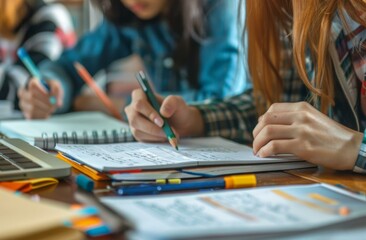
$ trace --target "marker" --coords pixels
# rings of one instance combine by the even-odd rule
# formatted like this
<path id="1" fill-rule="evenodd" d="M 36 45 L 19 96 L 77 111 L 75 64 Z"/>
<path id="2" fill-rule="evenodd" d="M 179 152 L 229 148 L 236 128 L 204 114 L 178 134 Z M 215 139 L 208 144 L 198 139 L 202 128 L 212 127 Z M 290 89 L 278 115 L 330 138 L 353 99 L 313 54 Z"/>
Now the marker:
<path id="1" fill-rule="evenodd" d="M 50 90 L 50 88 L 46 81 L 43 79 L 41 75 L 39 70 L 34 63 L 25 49 L 26 48 L 19 48 L 17 52 L 17 54 L 19 58 L 23 63 L 34 78 L 38 79 L 46 89 L 48 93 Z M 50 96 L 49 98 L 49 102 L 53 105 L 55 105 L 57 102 L 55 96 Z"/>
<path id="2" fill-rule="evenodd" d="M 88 177 L 83 174 L 80 174 L 76 176 L 76 182 L 77 186 L 88 192 L 92 192 L 94 188 L 94 181 Z"/>
<path id="3" fill-rule="evenodd" d="M 164 122 L 163 127 L 163 129 L 167 137 L 170 144 L 177 150 L 178 150 L 178 144 L 177 139 L 166 119 L 160 115 L 160 106 L 152 90 L 148 81 L 147 81 L 145 73 L 143 71 L 139 71 L 136 75 L 136 77 L 142 89 L 145 93 L 149 101 L 152 106 L 159 114 L 162 118 Z"/>
<path id="4" fill-rule="evenodd" d="M 94 92 L 101 101 L 105 106 L 112 114 L 114 117 L 122 121 L 123 121 L 123 119 L 120 113 L 116 107 L 114 105 L 110 99 L 104 92 L 95 82 L 91 75 L 89 73 L 85 68 L 84 66 L 77 62 L 73 63 L 77 71 L 80 76 L 84 81 Z"/>
<path id="5" fill-rule="evenodd" d="M 256 177 L 252 173 L 248 175 L 243 175 L 229 176 L 224 178 L 202 181 L 187 182 L 179 184 L 167 184 L 151 185 L 130 186 L 118 188 L 116 191 L 118 195 L 124 196 L 129 195 L 155 194 L 163 192 L 176 191 L 186 190 L 207 189 L 214 188 L 231 189 L 238 188 L 251 187 L 256 186 Z"/>

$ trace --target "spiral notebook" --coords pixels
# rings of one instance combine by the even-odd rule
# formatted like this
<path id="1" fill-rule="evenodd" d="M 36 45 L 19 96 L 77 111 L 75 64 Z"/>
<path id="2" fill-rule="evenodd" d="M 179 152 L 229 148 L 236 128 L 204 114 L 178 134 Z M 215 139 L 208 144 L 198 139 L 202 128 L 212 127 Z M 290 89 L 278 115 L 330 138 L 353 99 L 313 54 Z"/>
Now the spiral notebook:
<path id="1" fill-rule="evenodd" d="M 48 119 L 42 120 L 18 120 L 0 121 L 0 132 L 7 137 L 12 138 L 19 138 L 25 140 L 31 144 L 47 150 L 52 150 L 57 143 L 72 144 L 98 144 L 128 142 L 134 140 L 127 124 L 100 112 L 75 112 L 61 115 L 56 115 Z"/>

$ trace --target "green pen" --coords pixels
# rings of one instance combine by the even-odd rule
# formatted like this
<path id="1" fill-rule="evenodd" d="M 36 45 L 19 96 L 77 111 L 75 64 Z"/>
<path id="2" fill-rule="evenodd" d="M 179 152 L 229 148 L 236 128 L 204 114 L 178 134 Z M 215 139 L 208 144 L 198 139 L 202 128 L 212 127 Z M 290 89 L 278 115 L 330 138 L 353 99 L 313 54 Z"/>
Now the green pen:
<path id="1" fill-rule="evenodd" d="M 166 119 L 160 115 L 160 106 L 152 90 L 144 72 L 143 71 L 139 71 L 136 75 L 136 77 L 142 89 L 145 93 L 149 101 L 152 106 L 159 114 L 162 118 L 164 122 L 163 127 L 162 127 L 167 137 L 170 144 L 177 150 L 178 150 L 178 144 L 177 139 Z"/>

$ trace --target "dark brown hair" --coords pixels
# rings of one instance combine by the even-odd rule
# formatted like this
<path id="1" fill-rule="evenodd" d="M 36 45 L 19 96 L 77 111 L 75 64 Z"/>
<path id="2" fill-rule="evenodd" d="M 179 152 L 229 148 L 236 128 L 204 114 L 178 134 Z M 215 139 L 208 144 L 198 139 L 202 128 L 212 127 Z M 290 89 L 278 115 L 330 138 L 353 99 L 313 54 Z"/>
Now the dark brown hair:
<path id="1" fill-rule="evenodd" d="M 188 80 L 192 88 L 198 88 L 199 56 L 199 44 L 204 35 L 204 0 L 181 0 L 167 1 L 167 11 L 156 18 L 148 21 L 140 19 L 122 4 L 121 0 L 92 0 L 93 4 L 98 7 L 106 18 L 108 20 L 117 25 L 124 26 L 131 26 L 140 27 L 151 21 L 162 18 L 166 19 L 174 38 L 176 41 L 176 47 L 173 56 L 175 64 L 175 70 L 178 71 L 182 67 L 186 67 L 188 71 Z"/>

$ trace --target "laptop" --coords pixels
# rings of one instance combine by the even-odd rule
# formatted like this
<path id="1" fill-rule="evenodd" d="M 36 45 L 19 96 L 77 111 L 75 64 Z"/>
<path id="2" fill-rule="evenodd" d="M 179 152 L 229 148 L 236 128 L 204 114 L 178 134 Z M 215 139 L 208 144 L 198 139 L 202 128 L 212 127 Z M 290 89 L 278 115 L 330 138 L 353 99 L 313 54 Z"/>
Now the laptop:
<path id="1" fill-rule="evenodd" d="M 47 177 L 61 178 L 71 175 L 71 166 L 52 155 L 38 148 L 31 145 L 23 140 L 6 138 L 7 139 L 0 139 L 0 181 L 9 180 L 16 180 L 32 178 Z"/>

